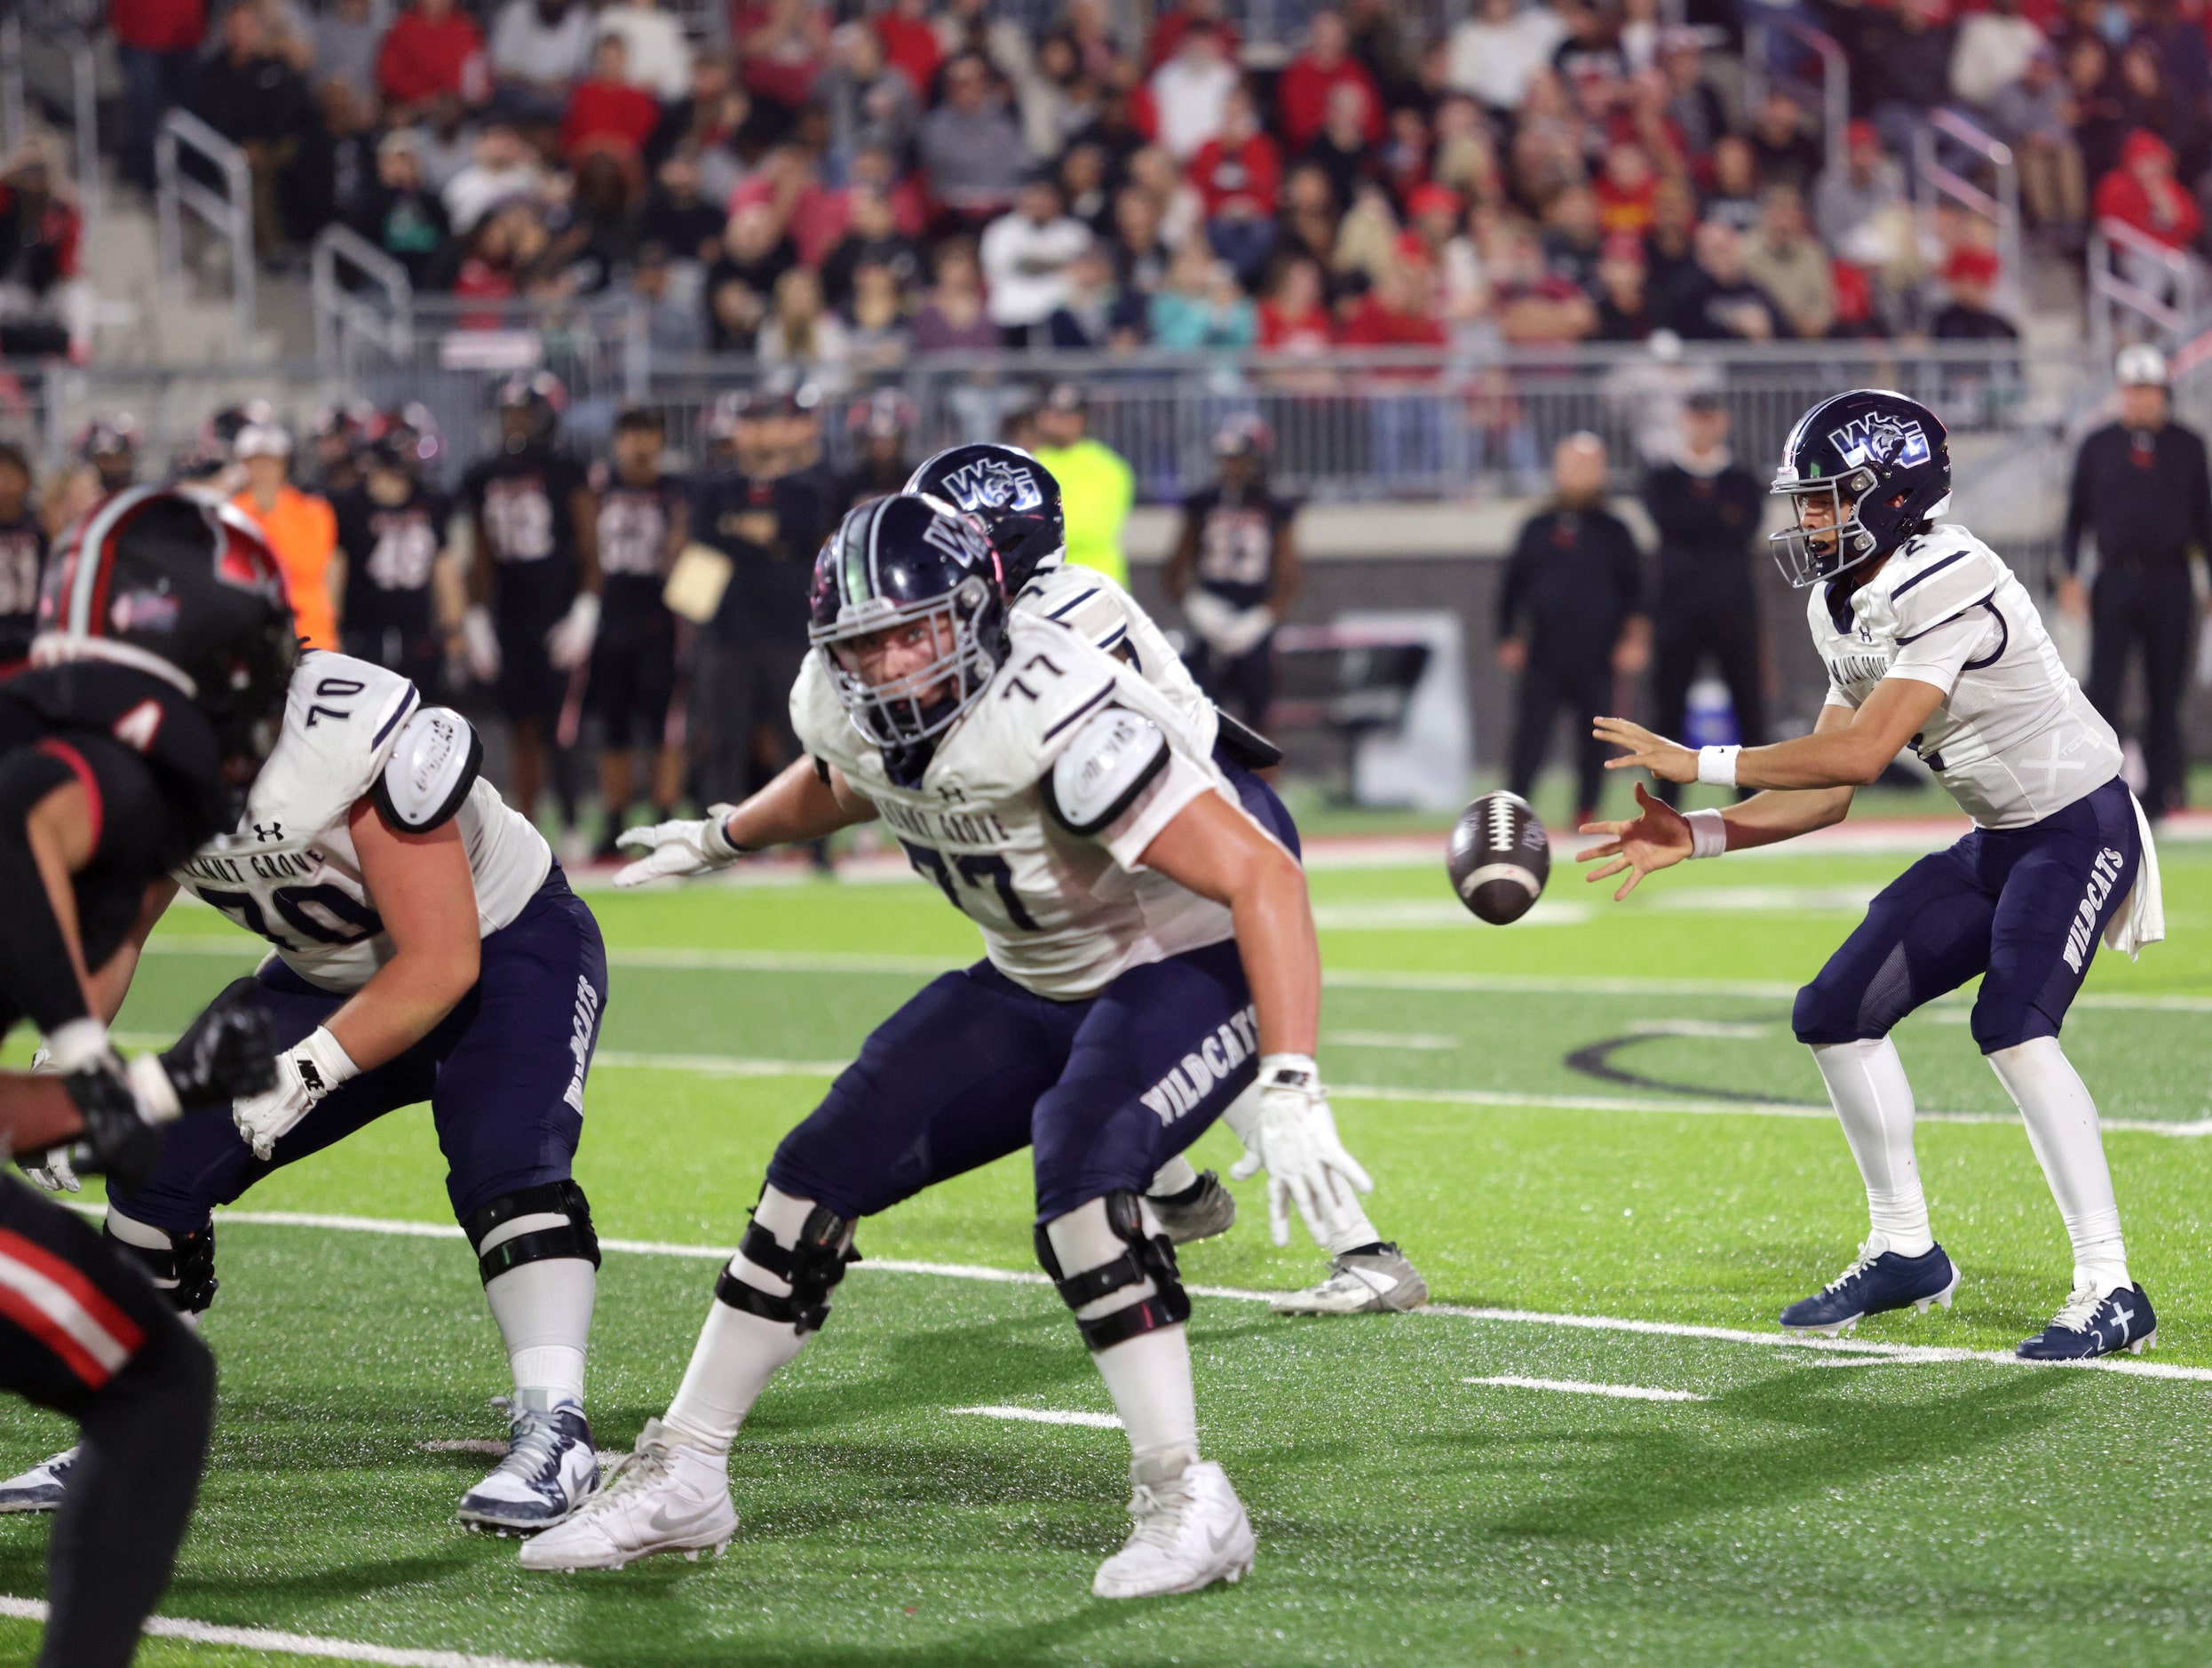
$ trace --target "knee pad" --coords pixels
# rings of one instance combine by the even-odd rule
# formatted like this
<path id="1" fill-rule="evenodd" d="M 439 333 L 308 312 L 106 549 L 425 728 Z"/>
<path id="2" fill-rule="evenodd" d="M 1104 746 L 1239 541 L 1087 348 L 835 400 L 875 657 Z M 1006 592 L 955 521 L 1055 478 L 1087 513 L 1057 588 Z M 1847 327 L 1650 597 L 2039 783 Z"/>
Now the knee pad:
<path id="1" fill-rule="evenodd" d="M 1100 1199 L 1107 1227 L 1127 1248 L 1121 1255 L 1096 1267 L 1070 1275 L 1063 1270 L 1044 1225 L 1035 1229 L 1035 1248 L 1041 1263 L 1072 1310 L 1081 1310 L 1114 1293 L 1152 1282 L 1154 1294 L 1090 1320 L 1077 1315 L 1077 1324 L 1090 1350 L 1097 1354 L 1141 1334 L 1187 1321 L 1192 1309 L 1182 1283 L 1172 1244 L 1164 1234 L 1146 1235 L 1139 1195 L 1132 1189 L 1117 1189 Z"/>
<path id="2" fill-rule="evenodd" d="M 479 1257 L 480 1277 L 485 1283 L 512 1269 L 537 1260 L 565 1258 L 585 1259 L 596 1269 L 602 1259 L 584 1190 L 571 1179 L 519 1189 L 495 1200 L 470 1215 L 462 1227 Z"/>
<path id="3" fill-rule="evenodd" d="M 172 1308 L 179 1314 L 197 1315 L 210 1307 L 219 1283 L 215 1275 L 213 1224 L 191 1233 L 173 1234 L 130 1219 L 132 1233 L 147 1238 L 159 1234 L 167 1243 L 162 1246 L 148 1245 L 116 1233 L 114 1207 L 102 1227 L 103 1238 L 117 1253 L 142 1268 Z"/>
<path id="4" fill-rule="evenodd" d="M 862 1259 L 851 1243 L 854 1224 L 819 1203 L 808 1210 L 792 1247 L 786 1249 L 757 1219 L 749 1223 L 738 1255 L 790 1287 L 788 1296 L 768 1292 L 740 1278 L 733 1266 L 725 1266 L 717 1281 L 716 1298 L 721 1303 L 773 1322 L 791 1325 L 799 1336 L 821 1330 L 829 1317 L 829 1295 L 844 1276 L 847 1265 Z"/>

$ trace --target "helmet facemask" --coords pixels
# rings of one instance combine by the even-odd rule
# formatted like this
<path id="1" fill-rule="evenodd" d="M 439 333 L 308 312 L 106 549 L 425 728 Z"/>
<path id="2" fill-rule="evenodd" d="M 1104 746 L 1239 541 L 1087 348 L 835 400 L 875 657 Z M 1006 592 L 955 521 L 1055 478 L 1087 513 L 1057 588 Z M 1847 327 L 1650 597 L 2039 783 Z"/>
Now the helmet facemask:
<path id="1" fill-rule="evenodd" d="M 1769 536 L 1772 552 L 1783 576 L 1794 588 L 1803 589 L 1856 567 L 1878 553 L 1880 540 L 1859 519 L 1859 508 L 1878 484 L 1875 470 L 1863 467 L 1849 475 L 1822 480 L 1775 480 L 1770 492 L 1790 499 L 1794 525 Z M 1815 504 L 1825 504 L 1829 513 L 1825 524 L 1807 525 L 1806 511 Z"/>
<path id="2" fill-rule="evenodd" d="M 947 730 L 979 699 L 997 669 L 999 633 L 991 629 L 999 613 L 991 584 L 972 574 L 948 592 L 912 604 L 898 605 L 878 597 L 842 610 L 834 624 L 810 628 L 810 641 L 821 651 L 832 684 L 856 731 L 871 744 L 886 751 L 909 748 L 932 740 Z M 917 623 L 925 624 L 935 639 L 935 651 L 924 663 L 881 684 L 868 682 L 853 652 L 860 640 Z"/>

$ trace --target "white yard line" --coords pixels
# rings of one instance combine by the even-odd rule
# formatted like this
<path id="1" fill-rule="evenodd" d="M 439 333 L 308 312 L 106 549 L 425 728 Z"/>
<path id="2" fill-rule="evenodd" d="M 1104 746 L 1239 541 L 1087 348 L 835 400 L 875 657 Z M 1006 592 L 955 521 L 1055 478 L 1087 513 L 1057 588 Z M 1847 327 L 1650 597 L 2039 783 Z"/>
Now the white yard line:
<path id="1" fill-rule="evenodd" d="M 386 1647 L 375 1644 L 254 1628 L 221 1625 L 157 1615 L 144 1628 L 148 1635 L 290 1656 L 383 1665 L 386 1668 L 559 1668 L 562 1665 L 473 1653 Z M 49 1611 L 45 1601 L 0 1594 L 0 1616 L 44 1623 Z"/>
<path id="2" fill-rule="evenodd" d="M 1690 1338 L 1764 1346 L 1883 1356 L 1907 1362 L 1978 1362 L 2020 1367 L 2069 1366 L 2145 1378 L 2212 1382 L 2212 1368 L 2170 1365 L 2129 1357 L 2074 1363 L 2024 1363 L 2009 1352 L 1935 1347 L 1626 1318 L 1578 1315 L 1504 1308 L 1433 1304 L 1414 1313 L 1415 1318 L 1455 1319 Z M 462 1229 L 453 1225 L 320 1213 L 222 1210 L 217 1215 L 224 1224 L 294 1227 L 441 1239 L 462 1239 Z M 868 1257 L 852 1267 L 860 1272 L 926 1275 L 1003 1284 L 1049 1286 L 1052 1282 L 1040 1270 L 1011 1270 L 986 1266 Z M 726 1260 L 733 1248 L 602 1237 L 603 1251 L 718 1262 Z M 1269 1302 L 1279 1294 L 1254 1290 L 1193 1284 L 1187 1289 L 1195 1295 L 1238 1302 Z M 99 1207 L 82 1204 L 75 1208 L 92 1215 Z"/>
<path id="3" fill-rule="evenodd" d="M 1512 1387 L 1621 1399 L 1665 1402 L 1701 1402 L 1709 1401 L 1710 1397 L 1689 1392 L 1637 1386 L 1544 1378 L 1511 1375 L 1463 1378 L 1462 1382 L 1469 1385 Z"/>
<path id="4" fill-rule="evenodd" d="M 1122 1419 L 1113 1415 L 1082 1411 L 1033 1409 L 1005 1405 L 985 1405 L 948 1410 L 955 1414 L 979 1416 L 1011 1421 L 1115 1430 L 1123 1428 Z"/>

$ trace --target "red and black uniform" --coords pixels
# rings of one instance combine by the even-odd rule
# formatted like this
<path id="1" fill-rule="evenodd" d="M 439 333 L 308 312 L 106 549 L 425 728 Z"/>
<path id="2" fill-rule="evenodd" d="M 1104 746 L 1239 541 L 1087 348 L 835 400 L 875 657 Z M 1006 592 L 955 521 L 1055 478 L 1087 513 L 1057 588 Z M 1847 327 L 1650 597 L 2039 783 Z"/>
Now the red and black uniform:
<path id="1" fill-rule="evenodd" d="M 1197 557 L 1192 584 L 1240 611 L 1268 604 L 1276 588 L 1275 555 L 1279 533 L 1296 516 L 1297 505 L 1257 486 L 1239 490 L 1216 483 L 1189 496 L 1183 506 L 1187 524 L 1197 531 Z M 1274 691 L 1273 633 L 1272 630 L 1248 651 L 1233 658 L 1222 655 L 1194 635 L 1185 656 L 1201 689 L 1221 707 L 1234 707 L 1245 724 L 1265 732 Z"/>
<path id="2" fill-rule="evenodd" d="M 383 504 L 361 485 L 342 492 L 333 501 L 338 547 L 346 562 L 342 636 L 344 653 L 401 673 L 428 693 L 442 687 L 444 653 L 435 618 L 432 575 L 452 508 L 449 498 L 416 482 L 399 504 Z"/>
<path id="3" fill-rule="evenodd" d="M 588 703 L 601 722 L 603 746 L 613 749 L 662 744 L 676 684 L 676 618 L 662 599 L 669 567 L 670 530 L 684 516 L 691 488 L 680 477 L 661 474 L 647 485 L 631 485 L 607 471 L 594 481 L 598 490 L 598 552 L 602 577 L 602 611 L 588 686 Z"/>
<path id="4" fill-rule="evenodd" d="M 28 507 L 12 520 L 0 522 L 0 676 L 18 667 L 25 660 L 36 626 L 37 601 L 49 544 L 40 520 Z"/>
<path id="5" fill-rule="evenodd" d="M 549 727 L 557 720 L 567 692 L 567 676 L 551 664 L 544 637 L 567 614 L 581 584 L 577 538 L 572 505 L 575 493 L 589 486 L 584 465 L 541 441 L 488 457 L 472 467 L 464 481 L 463 496 L 483 530 L 495 579 L 492 607 L 501 649 L 500 694 L 503 711 L 510 719 L 543 719 Z"/>

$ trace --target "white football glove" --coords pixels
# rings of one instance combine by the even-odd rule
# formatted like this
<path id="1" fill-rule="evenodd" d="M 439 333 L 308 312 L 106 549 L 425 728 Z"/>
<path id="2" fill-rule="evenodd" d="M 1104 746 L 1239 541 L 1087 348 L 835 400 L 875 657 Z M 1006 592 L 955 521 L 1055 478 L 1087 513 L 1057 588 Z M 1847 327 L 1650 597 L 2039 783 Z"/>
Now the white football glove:
<path id="1" fill-rule="evenodd" d="M 1232 1180 L 1246 1180 L 1264 1167 L 1267 1172 L 1271 1236 L 1278 1247 L 1288 1243 L 1288 1210 L 1294 1203 L 1314 1242 L 1325 1247 L 1354 1203 L 1353 1192 L 1373 1192 L 1373 1180 L 1342 1145 L 1314 1061 L 1309 1056 L 1279 1053 L 1262 1057 L 1256 1089 L 1258 1101 L 1257 1122 L 1249 1134 L 1240 1129 L 1249 1151 L 1231 1170 Z"/>
<path id="2" fill-rule="evenodd" d="M 1239 659 L 1257 647 L 1278 623 L 1273 609 L 1265 605 L 1241 609 L 1211 593 L 1195 588 L 1187 592 L 1180 604 L 1187 624 L 1214 651 L 1228 659 Z"/>
<path id="3" fill-rule="evenodd" d="M 320 1029 L 276 1056 L 276 1082 L 269 1091 L 235 1100 L 232 1110 L 237 1129 L 259 1159 L 270 1159 L 275 1142 L 295 1127 L 327 1094 L 358 1074 L 359 1068 L 328 1029 Z"/>
<path id="4" fill-rule="evenodd" d="M 616 873 L 614 883 L 617 888 L 630 888 L 661 878 L 697 877 L 725 868 L 751 849 L 732 844 L 725 836 L 725 822 L 734 806 L 723 803 L 710 806 L 706 819 L 679 820 L 629 829 L 618 836 L 616 844 L 638 857 Z"/>
<path id="5" fill-rule="evenodd" d="M 497 681 L 502 665 L 502 656 L 496 628 L 488 608 L 474 605 L 464 611 L 462 624 L 464 660 L 472 677 L 479 683 L 488 685 Z"/>
<path id="6" fill-rule="evenodd" d="M 580 591 L 564 616 L 547 631 L 543 639 L 551 663 L 559 671 L 571 671 L 586 661 L 591 654 L 600 618 L 601 599 L 595 593 Z"/>

